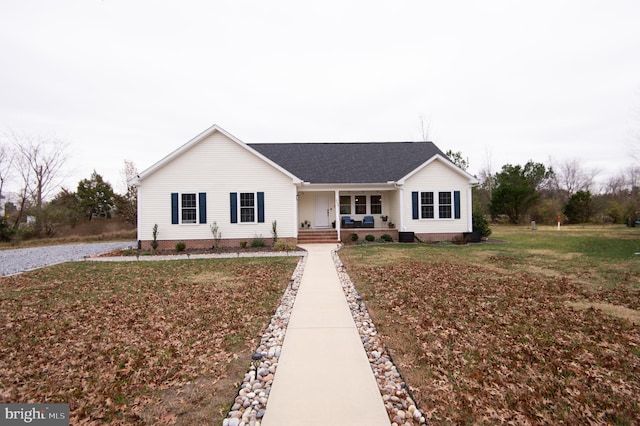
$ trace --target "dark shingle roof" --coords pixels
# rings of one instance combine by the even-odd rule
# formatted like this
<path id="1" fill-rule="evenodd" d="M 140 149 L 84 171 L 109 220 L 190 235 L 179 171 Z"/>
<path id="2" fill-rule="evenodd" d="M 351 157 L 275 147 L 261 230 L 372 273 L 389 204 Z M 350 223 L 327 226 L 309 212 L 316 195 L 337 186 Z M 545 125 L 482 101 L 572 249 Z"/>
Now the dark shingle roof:
<path id="1" fill-rule="evenodd" d="M 396 142 L 378 143 L 283 143 L 247 144 L 252 148 L 304 181 L 312 183 L 384 183 L 392 181 L 397 181 L 437 154 L 447 159 L 443 152 L 431 142 Z"/>

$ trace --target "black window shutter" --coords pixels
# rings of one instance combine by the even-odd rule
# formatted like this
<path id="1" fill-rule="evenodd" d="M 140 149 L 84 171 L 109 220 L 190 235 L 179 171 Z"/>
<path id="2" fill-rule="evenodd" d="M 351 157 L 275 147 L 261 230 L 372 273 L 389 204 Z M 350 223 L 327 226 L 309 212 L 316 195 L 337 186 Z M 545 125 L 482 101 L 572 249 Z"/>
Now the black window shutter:
<path id="1" fill-rule="evenodd" d="M 257 193 L 258 205 L 258 222 L 261 223 L 265 222 L 264 207 L 264 192 L 259 192 Z"/>
<path id="2" fill-rule="evenodd" d="M 237 193 L 233 192 L 231 193 L 230 194 L 230 217 L 231 223 L 236 223 L 238 222 L 237 213 Z"/>
<path id="3" fill-rule="evenodd" d="M 178 197 L 178 193 L 171 193 L 171 223 L 174 224 L 178 224 L 179 222 L 179 216 Z"/>
<path id="4" fill-rule="evenodd" d="M 418 192 L 412 192 L 412 215 L 413 219 L 419 219 L 419 213 L 418 196 Z"/>
<path id="5" fill-rule="evenodd" d="M 202 192 L 203 193 L 199 193 L 199 223 L 202 224 L 206 224 L 207 222 L 206 211 L 207 211 L 206 204 L 206 193 Z"/>
<path id="6" fill-rule="evenodd" d="M 460 191 L 454 191 L 454 215 L 455 219 L 460 219 L 461 217 L 460 195 Z"/>

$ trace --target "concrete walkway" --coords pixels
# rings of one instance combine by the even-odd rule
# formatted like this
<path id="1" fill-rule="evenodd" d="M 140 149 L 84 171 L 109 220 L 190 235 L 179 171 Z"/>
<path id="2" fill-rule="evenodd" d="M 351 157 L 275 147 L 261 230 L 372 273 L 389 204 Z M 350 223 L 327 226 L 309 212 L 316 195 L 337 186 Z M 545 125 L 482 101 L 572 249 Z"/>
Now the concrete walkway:
<path id="1" fill-rule="evenodd" d="M 373 426 L 382 425 L 389 426 L 390 422 L 371 368 L 349 309 L 331 257 L 331 250 L 335 248 L 335 244 L 302 245 L 309 253 L 286 333 L 262 426 L 360 425 Z"/>

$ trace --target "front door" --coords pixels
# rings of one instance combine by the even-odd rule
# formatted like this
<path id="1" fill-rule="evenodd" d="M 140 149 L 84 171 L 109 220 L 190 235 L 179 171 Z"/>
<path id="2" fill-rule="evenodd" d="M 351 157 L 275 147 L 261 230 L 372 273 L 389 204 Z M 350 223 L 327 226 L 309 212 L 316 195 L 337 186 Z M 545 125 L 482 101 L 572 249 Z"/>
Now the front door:
<path id="1" fill-rule="evenodd" d="M 315 219 L 314 228 L 329 228 L 329 195 L 315 195 Z"/>

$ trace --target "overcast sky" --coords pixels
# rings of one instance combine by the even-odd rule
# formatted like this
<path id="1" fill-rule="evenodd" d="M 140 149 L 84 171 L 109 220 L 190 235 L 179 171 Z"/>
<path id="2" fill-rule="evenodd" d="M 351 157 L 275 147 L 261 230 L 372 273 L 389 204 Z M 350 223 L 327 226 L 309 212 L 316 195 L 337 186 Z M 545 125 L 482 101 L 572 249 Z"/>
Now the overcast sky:
<path id="1" fill-rule="evenodd" d="M 144 170 L 214 123 L 246 142 L 329 142 L 421 140 L 421 116 L 431 140 L 443 150 L 461 151 L 470 160 L 472 175 L 490 163 L 496 173 L 505 163 L 524 164 L 529 158 L 542 163 L 578 158 L 586 168 L 602 169 L 601 178 L 634 164 L 629 154 L 632 144 L 639 145 L 640 121 L 640 1 L 426 1 L 259 1 L 0 0 L 0 130 L 39 135 L 54 135 L 69 142 L 68 177 L 64 185 L 72 190 L 95 169 L 118 190 L 122 190 L 120 171 L 126 158 Z"/>

